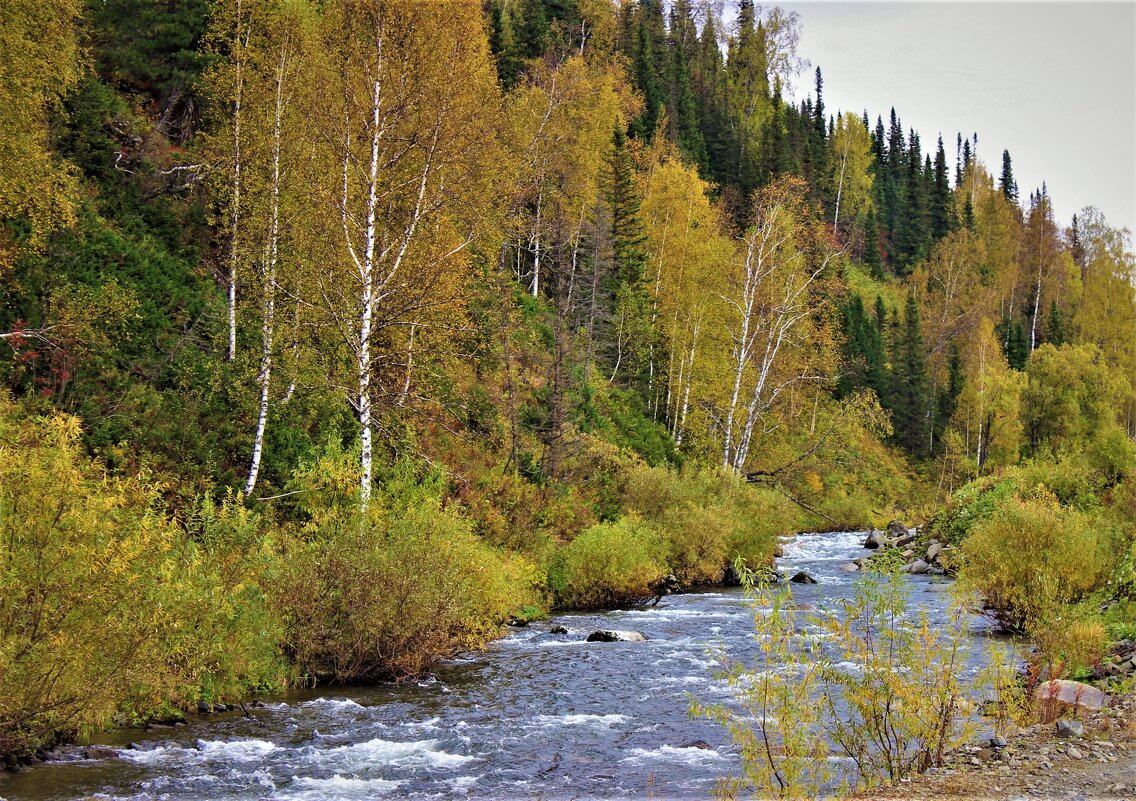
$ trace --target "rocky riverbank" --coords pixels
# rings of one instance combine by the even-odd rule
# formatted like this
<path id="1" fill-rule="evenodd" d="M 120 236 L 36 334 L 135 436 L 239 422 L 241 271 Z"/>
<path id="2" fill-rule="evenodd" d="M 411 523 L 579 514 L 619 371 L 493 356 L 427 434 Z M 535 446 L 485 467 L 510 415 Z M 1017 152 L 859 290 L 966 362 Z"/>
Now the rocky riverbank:
<path id="1" fill-rule="evenodd" d="M 934 799 L 1006 799 L 1012 801 L 1031 799 L 1069 799 L 1073 801 L 1132 801 L 1136 800 L 1136 693 L 1114 699 L 1108 707 L 1084 716 L 1071 726 L 1062 722 L 1033 725 L 1002 738 L 979 740 L 949 755 L 945 765 L 891 787 L 855 795 L 861 801 L 892 799 L 919 801 Z"/>

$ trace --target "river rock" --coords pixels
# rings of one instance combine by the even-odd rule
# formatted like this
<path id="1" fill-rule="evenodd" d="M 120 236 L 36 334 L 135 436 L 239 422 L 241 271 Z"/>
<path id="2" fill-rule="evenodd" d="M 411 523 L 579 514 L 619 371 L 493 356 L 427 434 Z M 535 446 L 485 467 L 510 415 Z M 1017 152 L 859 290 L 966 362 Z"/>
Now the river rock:
<path id="1" fill-rule="evenodd" d="M 915 537 L 913 534 L 907 533 L 895 539 L 892 543 L 893 546 L 898 547 L 903 547 L 911 544 L 915 541 Z"/>
<path id="2" fill-rule="evenodd" d="M 703 750 L 713 750 L 713 747 L 707 742 L 700 740 L 693 740 L 682 745 L 681 748 L 695 748 Z"/>
<path id="3" fill-rule="evenodd" d="M 908 572 L 912 574 L 923 574 L 927 572 L 930 566 L 926 561 L 921 559 L 911 563 Z"/>
<path id="4" fill-rule="evenodd" d="M 550 628 L 550 633 L 555 634 L 568 634 L 569 632 L 567 628 L 561 625 L 557 625 Z"/>
<path id="5" fill-rule="evenodd" d="M 804 571 L 798 571 L 790 580 L 791 582 L 799 584 L 816 584 L 817 580 L 806 572 Z"/>
<path id="6" fill-rule="evenodd" d="M 115 758 L 119 755 L 117 750 L 109 746 L 91 745 L 83 748 L 82 754 L 84 758 L 90 760 Z"/>
<path id="7" fill-rule="evenodd" d="M 642 642 L 647 640 L 646 636 L 640 632 L 624 630 L 598 630 L 587 636 L 587 642 Z"/>
<path id="8" fill-rule="evenodd" d="M 893 539 L 907 536 L 909 535 L 909 531 L 906 525 L 902 522 L 898 520 L 893 520 L 887 524 L 887 534 Z"/>
<path id="9" fill-rule="evenodd" d="M 881 531 L 872 529 L 868 534 L 863 544 L 863 547 L 874 550 L 882 547 L 886 547 L 888 543 L 888 539 L 885 533 Z"/>
<path id="10" fill-rule="evenodd" d="M 1042 683 L 1034 691 L 1034 699 L 1044 705 L 1060 709 L 1082 709 L 1096 711 L 1109 704 L 1110 697 L 1095 687 L 1079 682 L 1061 679 L 1054 679 Z"/>
<path id="11" fill-rule="evenodd" d="M 1065 719 L 1060 719 L 1056 721 L 1056 736 L 1064 738 L 1079 738 L 1084 736 L 1085 730 L 1084 725 L 1081 721 Z"/>
<path id="12" fill-rule="evenodd" d="M 860 570 L 860 566 L 856 562 L 852 562 L 842 565 L 841 571 L 846 573 L 857 572 Z"/>
<path id="13" fill-rule="evenodd" d="M 936 541 L 933 541 L 928 547 L 926 553 L 926 561 L 929 563 L 933 563 L 936 561 L 937 557 L 942 550 L 942 545 Z"/>

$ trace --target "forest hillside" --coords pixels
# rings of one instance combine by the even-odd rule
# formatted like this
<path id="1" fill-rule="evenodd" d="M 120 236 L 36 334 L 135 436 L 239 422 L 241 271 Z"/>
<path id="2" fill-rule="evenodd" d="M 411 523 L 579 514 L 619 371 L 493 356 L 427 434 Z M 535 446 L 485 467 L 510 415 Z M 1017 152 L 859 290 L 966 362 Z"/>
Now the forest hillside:
<path id="1" fill-rule="evenodd" d="M 1091 208 L 1057 221 L 1045 186 L 1018 188 L 1010 153 L 979 159 L 976 133 L 905 129 L 899 109 L 829 109 L 819 66 L 810 95 L 790 102 L 787 87 L 804 71 L 797 15 L 743 0 L 729 24 L 700 0 L 465 0 L 443 3 L 342 0 L 8 0 L 0 17 L 0 753 L 23 753 L 75 734 L 299 683 L 402 678 L 553 608 L 601 608 L 731 579 L 738 565 L 768 566 L 783 533 L 871 528 L 898 517 L 956 546 L 958 568 L 1011 628 L 1039 633 L 1076 618 L 1071 639 L 1050 644 L 1066 674 L 1092 669 L 1110 641 L 1136 635 L 1136 273 L 1130 236 Z"/>

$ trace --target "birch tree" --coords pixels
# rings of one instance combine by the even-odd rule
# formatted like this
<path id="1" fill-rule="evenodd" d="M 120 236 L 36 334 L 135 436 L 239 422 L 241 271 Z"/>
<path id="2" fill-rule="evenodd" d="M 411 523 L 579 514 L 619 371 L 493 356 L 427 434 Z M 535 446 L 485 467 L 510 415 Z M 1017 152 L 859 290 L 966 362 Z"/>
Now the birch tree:
<path id="1" fill-rule="evenodd" d="M 482 217 L 482 205 L 491 196 L 487 179 L 495 138 L 490 125 L 496 110 L 496 85 L 481 29 L 480 9 L 472 2 L 437 4 L 398 0 L 375 2 L 346 1 L 324 9 L 324 47 L 332 55 L 322 81 L 317 117 L 328 163 L 334 163 L 337 186 L 323 188 L 324 209 L 337 219 L 338 255 L 319 283 L 320 303 L 354 362 L 354 381 L 345 387 L 360 426 L 360 507 L 365 513 L 372 491 L 376 357 L 382 336 L 388 338 L 433 302 L 430 294 L 443 288 L 443 276 L 458 267 Z"/>
<path id="2" fill-rule="evenodd" d="M 800 382 L 820 377 L 807 368 L 807 361 L 797 365 L 805 368 L 781 374 L 777 373 L 789 350 L 808 345 L 804 332 L 808 316 L 816 310 L 817 301 L 809 291 L 837 254 L 808 222 L 804 185 L 798 179 L 782 179 L 757 194 L 753 224 L 742 238 L 732 280 L 732 292 L 724 298 L 732 310 L 733 377 L 723 430 L 722 467 L 741 471 L 745 466 L 758 422 L 785 390 Z"/>

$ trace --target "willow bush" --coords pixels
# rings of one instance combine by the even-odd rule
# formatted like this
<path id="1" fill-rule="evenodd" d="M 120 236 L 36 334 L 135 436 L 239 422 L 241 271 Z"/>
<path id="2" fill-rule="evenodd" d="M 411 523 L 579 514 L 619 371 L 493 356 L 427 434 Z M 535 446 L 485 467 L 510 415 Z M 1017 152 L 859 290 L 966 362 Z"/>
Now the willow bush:
<path id="1" fill-rule="evenodd" d="M 74 417 L 27 418 L 6 399 L 0 399 L 0 630 L 0 753 L 22 752 L 112 723 L 138 721 L 166 709 L 188 706 L 200 698 L 231 699 L 254 687 L 276 686 L 282 676 L 275 623 L 257 584 L 267 555 L 254 532 L 256 525 L 230 505 L 204 507 L 191 535 L 160 510 L 160 489 L 142 478 L 112 477 L 86 456 L 79 442 L 80 426 Z"/>
<path id="2" fill-rule="evenodd" d="M 724 725 L 741 754 L 743 777 L 720 782 L 718 796 L 734 798 L 749 790 L 755 798 L 817 798 L 843 787 L 860 789 L 900 779 L 942 763 L 945 752 L 969 738 L 971 728 L 966 722 L 973 688 L 962 679 L 966 632 L 961 607 L 944 631 L 932 626 L 925 615 L 908 614 L 906 578 L 897 572 L 871 570 L 858 579 L 855 596 L 832 615 L 809 614 L 795 607 L 790 587 L 777 588 L 755 582 L 753 573 L 745 572 L 744 583 L 754 614 L 757 653 L 753 665 L 726 663 L 719 675 L 733 691 L 730 702 L 707 706 L 695 704 L 692 711 Z M 835 771 L 829 757 L 833 750 L 848 759 L 855 770 Z"/>
<path id="3" fill-rule="evenodd" d="M 689 467 L 681 470 L 638 464 L 629 471 L 624 492 L 624 507 L 651 524 L 665 544 L 667 569 L 686 585 L 712 584 L 721 581 L 725 568 L 738 558 L 751 567 L 763 566 L 772 558 L 777 536 L 792 532 L 799 524 L 799 515 L 787 499 L 766 488 L 746 484 L 738 475 L 713 469 Z"/>
<path id="4" fill-rule="evenodd" d="M 349 681 L 398 679 L 419 674 L 441 659 L 481 645 L 499 634 L 500 628 L 517 609 L 540 604 L 538 570 L 528 561 L 487 544 L 476 536 L 471 522 L 454 510 L 442 507 L 442 477 L 432 473 L 420 481 L 407 464 L 396 465 L 383 479 L 383 493 L 373 502 L 366 518 L 360 518 L 349 493 L 336 493 L 332 487 L 355 486 L 345 459 L 328 458 L 309 469 L 305 480 L 319 482 L 307 524 L 290 529 L 283 545 L 282 574 L 276 586 L 275 601 L 286 623 L 285 647 L 301 672 L 313 678 Z"/>
<path id="5" fill-rule="evenodd" d="M 581 609 L 610 607 L 642 600 L 655 594 L 666 572 L 666 545 L 656 530 L 635 515 L 627 515 L 615 521 L 591 526 L 553 555 L 549 570 L 549 584 L 558 606 Z"/>

